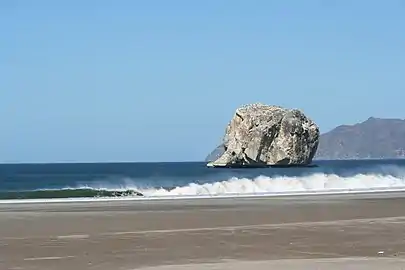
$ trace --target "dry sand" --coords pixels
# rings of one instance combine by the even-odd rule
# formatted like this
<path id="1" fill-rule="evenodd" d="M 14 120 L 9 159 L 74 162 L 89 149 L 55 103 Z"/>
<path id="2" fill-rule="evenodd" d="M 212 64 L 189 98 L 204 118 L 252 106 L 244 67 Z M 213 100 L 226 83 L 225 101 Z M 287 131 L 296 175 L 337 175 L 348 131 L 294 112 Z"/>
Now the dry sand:
<path id="1" fill-rule="evenodd" d="M 148 267 L 152 269 L 267 269 L 380 269 L 405 269 L 405 198 L 403 193 L 387 193 L 383 194 L 262 198 L 150 201 L 126 201 L 78 203 L 0 204 L 0 269 L 28 269 L 44 270 L 48 269 L 69 270 L 74 269 L 125 270 Z"/>

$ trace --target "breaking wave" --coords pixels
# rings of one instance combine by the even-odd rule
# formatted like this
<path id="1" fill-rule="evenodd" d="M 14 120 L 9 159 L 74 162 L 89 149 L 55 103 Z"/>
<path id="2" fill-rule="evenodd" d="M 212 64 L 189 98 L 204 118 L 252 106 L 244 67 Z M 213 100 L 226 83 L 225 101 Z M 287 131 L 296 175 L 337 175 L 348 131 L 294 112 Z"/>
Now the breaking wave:
<path id="1" fill-rule="evenodd" d="M 69 187 L 58 189 L 46 189 L 26 191 L 0 192 L 0 200 L 25 199 L 75 198 L 141 198 L 196 197 L 229 196 L 263 195 L 274 196 L 286 195 L 338 193 L 367 192 L 405 190 L 405 176 L 397 173 L 393 175 L 371 173 L 367 174 L 357 174 L 345 177 L 334 174 L 315 173 L 305 176 L 259 176 L 252 179 L 231 177 L 229 180 L 201 184 L 195 183 L 190 183 L 183 186 L 163 187 L 139 187 L 135 181 L 127 180 L 125 185 L 116 186 L 112 183 L 99 184 L 96 186 L 89 185 L 74 187 Z"/>
<path id="2" fill-rule="evenodd" d="M 281 176 L 275 177 L 259 176 L 253 179 L 243 178 L 232 178 L 228 180 L 219 182 L 200 184 L 191 183 L 185 186 L 177 187 L 170 189 L 163 189 L 165 188 L 138 190 L 146 196 L 193 196 L 244 195 L 254 194 L 263 195 L 303 194 L 312 193 L 332 193 L 353 192 L 398 190 L 405 189 L 405 178 L 399 178 L 391 175 L 359 174 L 349 177 L 343 177 L 333 174 L 328 174 L 318 173 L 307 176 L 297 177 L 285 177 Z"/>
<path id="3" fill-rule="evenodd" d="M 137 191 L 132 189 L 124 190 L 113 190 L 93 188 L 87 187 L 82 188 L 74 188 L 52 189 L 47 189 L 27 191 L 22 191 L 0 192 L 0 200 L 10 200 L 39 199 L 76 198 L 105 198 L 112 197 L 137 196 L 141 195 Z"/>

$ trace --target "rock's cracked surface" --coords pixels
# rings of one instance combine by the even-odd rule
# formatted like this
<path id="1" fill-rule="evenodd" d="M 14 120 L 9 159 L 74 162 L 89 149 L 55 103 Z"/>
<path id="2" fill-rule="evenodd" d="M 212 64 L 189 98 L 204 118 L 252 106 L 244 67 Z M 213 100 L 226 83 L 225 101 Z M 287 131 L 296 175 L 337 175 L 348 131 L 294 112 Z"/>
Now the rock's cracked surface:
<path id="1" fill-rule="evenodd" d="M 221 167 L 255 166 L 278 165 L 307 165 L 311 163 L 318 146 L 320 133 L 317 125 L 302 112 L 296 109 L 288 109 L 277 106 L 271 106 L 258 103 L 246 105 L 237 109 L 234 116 L 226 128 L 223 144 L 215 150 L 217 157 L 209 163 L 210 166 Z"/>

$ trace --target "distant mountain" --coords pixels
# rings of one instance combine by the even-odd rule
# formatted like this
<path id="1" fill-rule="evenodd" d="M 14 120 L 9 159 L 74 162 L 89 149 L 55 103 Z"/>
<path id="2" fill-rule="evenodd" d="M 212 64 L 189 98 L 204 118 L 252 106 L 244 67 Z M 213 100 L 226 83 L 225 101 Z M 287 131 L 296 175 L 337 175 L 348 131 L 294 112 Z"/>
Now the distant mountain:
<path id="1" fill-rule="evenodd" d="M 353 125 L 341 125 L 330 131 L 321 135 L 317 153 L 315 159 L 348 159 L 401 158 L 405 158 L 405 120 L 397 119 L 384 119 L 371 117 L 364 122 Z"/>
<path id="2" fill-rule="evenodd" d="M 224 145 L 222 144 L 221 144 L 215 148 L 205 159 L 205 162 L 210 162 L 214 161 L 220 157 L 225 151 Z"/>

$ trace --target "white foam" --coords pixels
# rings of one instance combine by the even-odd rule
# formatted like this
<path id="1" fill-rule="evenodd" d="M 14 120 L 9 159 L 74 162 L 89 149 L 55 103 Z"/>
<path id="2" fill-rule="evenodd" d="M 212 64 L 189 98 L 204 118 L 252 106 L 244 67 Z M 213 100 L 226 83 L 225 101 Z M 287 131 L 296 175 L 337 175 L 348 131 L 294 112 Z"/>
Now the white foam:
<path id="1" fill-rule="evenodd" d="M 336 193 L 356 191 L 377 191 L 405 189 L 405 178 L 396 177 L 389 175 L 367 174 L 359 174 L 349 177 L 343 177 L 333 174 L 327 174 L 320 173 L 302 177 L 274 177 L 260 176 L 253 179 L 241 178 L 232 178 L 228 180 L 214 183 L 198 184 L 193 183 L 169 190 L 163 189 L 139 189 L 146 197 L 165 196 L 206 196 L 229 195 L 237 196 L 247 194 L 255 194 L 259 195 L 264 194 L 269 195 L 292 194 L 327 193 Z"/>
<path id="2" fill-rule="evenodd" d="M 101 190 L 119 191 L 132 190 L 141 192 L 145 197 L 133 196 L 109 197 L 99 198 L 66 198 L 44 199 L 4 200 L 0 200 L 0 203 L 29 203 L 38 202 L 42 203 L 51 202 L 79 202 L 102 201 L 129 200 L 144 200 L 208 198 L 239 197 L 266 196 L 319 195 L 331 194 L 362 193 L 394 191 L 405 191 L 405 176 L 397 175 L 385 175 L 373 173 L 365 174 L 358 174 L 348 177 L 343 177 L 333 174 L 316 173 L 307 176 L 295 177 L 280 176 L 276 177 L 260 176 L 253 179 L 232 177 L 228 180 L 218 182 L 201 184 L 191 183 L 187 185 L 176 187 L 172 189 L 156 188 L 138 188 L 135 182 L 127 180 L 125 185 L 114 187 L 109 183 L 104 186 L 99 184 L 95 187 L 89 186 L 82 186 L 76 188 L 91 188 Z"/>

